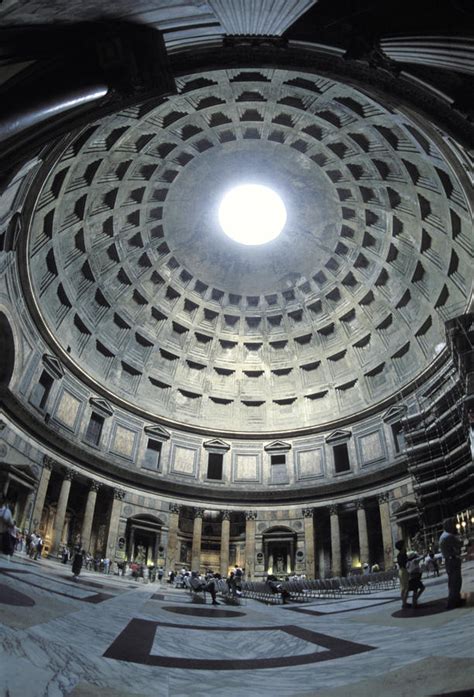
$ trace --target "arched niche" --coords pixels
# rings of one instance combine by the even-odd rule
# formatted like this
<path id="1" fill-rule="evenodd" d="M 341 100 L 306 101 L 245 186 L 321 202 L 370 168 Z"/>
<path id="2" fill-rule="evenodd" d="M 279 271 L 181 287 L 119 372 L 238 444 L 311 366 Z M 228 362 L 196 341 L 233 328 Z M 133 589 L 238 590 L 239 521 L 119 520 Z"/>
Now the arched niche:
<path id="1" fill-rule="evenodd" d="M 147 514 L 133 516 L 127 520 L 126 535 L 126 554 L 128 560 L 147 565 L 164 566 L 164 548 L 162 544 L 162 528 L 164 523 L 159 517 Z"/>
<path id="2" fill-rule="evenodd" d="M 287 526 L 275 526 L 269 528 L 263 532 L 262 539 L 262 543 L 264 558 L 265 573 L 283 577 L 294 572 L 295 568 L 295 563 L 297 536 L 296 532 Z"/>

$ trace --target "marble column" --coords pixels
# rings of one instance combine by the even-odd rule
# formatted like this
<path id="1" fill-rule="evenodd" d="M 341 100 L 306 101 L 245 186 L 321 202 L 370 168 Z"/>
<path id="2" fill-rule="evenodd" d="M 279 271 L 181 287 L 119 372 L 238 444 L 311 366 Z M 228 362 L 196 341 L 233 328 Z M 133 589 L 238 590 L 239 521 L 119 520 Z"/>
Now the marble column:
<path id="1" fill-rule="evenodd" d="M 178 537 L 180 505 L 173 503 L 169 505 L 170 514 L 169 512 L 168 534 L 166 550 L 165 569 L 166 575 L 171 571 L 176 571 L 176 565 L 179 560 L 178 547 Z"/>
<path id="2" fill-rule="evenodd" d="M 61 485 L 59 499 L 57 505 L 56 514 L 53 533 L 50 548 L 50 556 L 57 556 L 62 539 L 62 533 L 63 531 L 67 506 L 72 481 L 74 476 L 74 472 L 67 468 L 64 472 L 64 478 Z"/>
<path id="3" fill-rule="evenodd" d="M 245 548 L 245 579 L 250 580 L 254 577 L 255 565 L 255 546 L 256 524 L 257 513 L 253 511 L 247 511 L 246 514 Z"/>
<path id="4" fill-rule="evenodd" d="M 221 542 L 220 559 L 220 573 L 223 578 L 227 577 L 229 570 L 229 555 L 230 533 L 230 511 L 226 510 L 222 512 Z"/>
<path id="5" fill-rule="evenodd" d="M 36 497 L 34 502 L 32 514 L 30 518 L 32 531 L 37 530 L 40 524 L 51 474 L 55 461 L 47 456 L 43 456 L 43 466 L 37 489 Z"/>
<path id="6" fill-rule="evenodd" d="M 204 510 L 200 508 L 195 508 L 194 511 L 193 537 L 192 541 L 191 570 L 199 572 L 200 570 L 201 547 L 202 533 L 202 525 Z"/>
<path id="7" fill-rule="evenodd" d="M 379 509 L 380 515 L 384 560 L 383 558 L 384 569 L 389 570 L 393 564 L 393 545 L 391 527 L 389 501 L 389 492 L 384 492 L 378 496 Z"/>
<path id="8" fill-rule="evenodd" d="M 105 553 L 112 563 L 113 560 L 114 562 L 117 543 L 121 508 L 122 508 L 122 503 L 125 496 L 125 491 L 115 488 L 113 490 L 113 498 L 109 521 Z"/>
<path id="9" fill-rule="evenodd" d="M 90 484 L 81 531 L 81 547 L 90 553 L 91 552 L 90 547 L 92 526 L 97 496 L 97 493 L 100 487 L 99 482 L 91 480 Z"/>
<path id="10" fill-rule="evenodd" d="M 360 560 L 361 566 L 365 563 L 371 564 L 370 557 L 366 513 L 364 500 L 361 499 L 356 502 L 357 510 L 357 518 L 359 542 Z"/>
<path id="11" fill-rule="evenodd" d="M 340 577 L 342 569 L 341 562 L 341 554 L 340 531 L 338 512 L 338 504 L 334 504 L 329 507 L 330 517 L 331 548 L 331 577 Z"/>
<path id="12" fill-rule="evenodd" d="M 25 501 L 20 520 L 17 523 L 21 529 L 30 529 L 29 522 L 32 514 L 35 498 L 35 490 L 31 490 L 28 494 Z"/>
<path id="13" fill-rule="evenodd" d="M 312 579 L 315 578 L 315 549 L 314 526 L 314 508 L 303 508 L 304 526 L 304 534 L 305 554 L 306 564 L 305 566 L 306 570 L 305 572 L 307 577 Z"/>

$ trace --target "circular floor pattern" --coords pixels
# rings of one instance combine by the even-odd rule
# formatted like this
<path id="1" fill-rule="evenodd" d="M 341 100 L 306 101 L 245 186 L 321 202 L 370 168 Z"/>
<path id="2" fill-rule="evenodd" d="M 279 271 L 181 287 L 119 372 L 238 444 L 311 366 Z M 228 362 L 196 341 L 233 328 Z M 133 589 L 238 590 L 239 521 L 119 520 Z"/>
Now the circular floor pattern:
<path id="1" fill-rule="evenodd" d="M 392 614 L 392 617 L 405 619 L 406 618 L 414 618 L 422 616 L 427 616 L 437 614 L 446 611 L 446 599 L 441 599 L 429 602 L 419 605 L 415 610 L 411 607 L 406 609 L 402 609 Z"/>
<path id="2" fill-rule="evenodd" d="M 169 606 L 167 607 L 163 607 L 163 610 L 174 613 L 183 615 L 199 617 L 212 617 L 225 618 L 241 616 L 245 616 L 246 613 L 228 610 L 186 607 Z"/>
<path id="3" fill-rule="evenodd" d="M 31 607 L 35 605 L 35 601 L 28 596 L 14 589 L 9 586 L 4 584 L 0 584 L 0 604 L 14 606 Z"/>

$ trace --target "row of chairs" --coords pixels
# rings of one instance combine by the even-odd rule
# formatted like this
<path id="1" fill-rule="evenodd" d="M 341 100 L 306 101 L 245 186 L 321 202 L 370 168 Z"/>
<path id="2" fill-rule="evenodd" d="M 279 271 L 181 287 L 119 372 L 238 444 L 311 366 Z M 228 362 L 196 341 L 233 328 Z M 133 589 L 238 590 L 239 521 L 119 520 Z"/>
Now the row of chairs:
<path id="1" fill-rule="evenodd" d="M 309 601 L 318 598 L 340 598 L 346 594 L 367 594 L 384 590 L 394 590 L 398 584 L 398 573 L 396 569 L 390 571 L 343 577 L 324 579 L 304 579 L 282 582 L 282 586 L 290 593 L 292 599 L 301 602 Z M 245 581 L 242 586 L 243 596 L 267 602 L 277 603 L 281 602 L 281 596 L 272 594 L 266 582 L 257 582 Z"/>
<path id="2" fill-rule="evenodd" d="M 246 581 L 242 583 L 242 594 L 244 598 L 249 598 L 268 603 L 275 604 L 279 604 L 283 602 L 281 594 L 273 593 L 266 582 L 260 582 Z M 287 586 L 287 582 L 281 585 Z"/>

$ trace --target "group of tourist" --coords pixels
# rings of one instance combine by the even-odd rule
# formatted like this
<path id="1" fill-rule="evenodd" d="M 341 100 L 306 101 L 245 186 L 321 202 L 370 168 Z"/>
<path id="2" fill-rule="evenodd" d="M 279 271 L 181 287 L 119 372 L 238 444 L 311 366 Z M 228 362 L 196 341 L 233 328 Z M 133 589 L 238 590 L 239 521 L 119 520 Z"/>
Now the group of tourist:
<path id="1" fill-rule="evenodd" d="M 398 552 L 396 560 L 399 568 L 400 589 L 402 604 L 402 609 L 410 608 L 417 609 L 418 601 L 425 588 L 422 580 L 422 563 L 430 564 L 435 574 L 439 577 L 439 569 L 436 557 L 433 550 L 429 550 L 427 557 L 420 555 L 415 551 L 408 551 L 405 540 L 398 540 L 395 545 Z M 461 558 L 462 540 L 457 531 L 455 518 L 448 518 L 443 523 L 443 531 L 439 539 L 439 546 L 441 554 L 445 562 L 445 566 L 448 577 L 448 597 L 446 609 L 450 610 L 464 605 L 466 601 L 461 596 L 462 579 L 461 570 Z M 408 604 L 408 595 L 412 592 L 412 603 Z"/>

